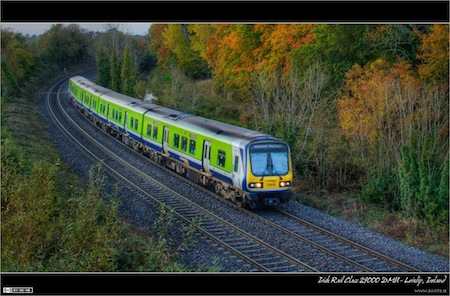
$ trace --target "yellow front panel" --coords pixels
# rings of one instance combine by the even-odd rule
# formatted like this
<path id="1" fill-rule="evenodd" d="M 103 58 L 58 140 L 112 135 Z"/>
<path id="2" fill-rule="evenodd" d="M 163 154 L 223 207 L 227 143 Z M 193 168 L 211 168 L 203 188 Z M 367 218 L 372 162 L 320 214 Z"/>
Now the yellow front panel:
<path id="1" fill-rule="evenodd" d="M 261 182 L 261 177 L 257 177 L 253 176 L 253 175 L 249 169 L 247 183 L 247 185 L 251 183 L 262 183 L 264 187 L 260 188 L 251 188 L 249 187 L 250 190 L 255 191 L 261 191 L 277 189 L 286 189 L 290 187 L 291 186 L 285 187 L 280 187 L 280 182 L 286 182 L 288 181 L 292 183 L 292 172 L 290 172 L 286 175 L 285 176 L 281 176 L 281 180 L 279 176 L 265 176 Z"/>

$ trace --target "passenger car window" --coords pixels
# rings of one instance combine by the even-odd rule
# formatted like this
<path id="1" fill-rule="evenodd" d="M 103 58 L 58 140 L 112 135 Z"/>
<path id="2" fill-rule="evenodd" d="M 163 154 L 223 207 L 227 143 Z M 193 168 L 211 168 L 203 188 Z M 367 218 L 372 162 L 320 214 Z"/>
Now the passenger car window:
<path id="1" fill-rule="evenodd" d="M 153 128 L 153 138 L 156 139 L 157 139 L 158 135 L 158 128 L 159 127 L 155 126 Z"/>
<path id="2" fill-rule="evenodd" d="M 219 150 L 218 153 L 218 157 L 217 164 L 220 166 L 224 167 L 225 165 L 226 156 L 226 152 L 222 150 Z"/>
<path id="3" fill-rule="evenodd" d="M 195 154 L 196 148 L 196 141 L 194 140 L 190 140 L 189 151 L 191 154 Z"/>
<path id="4" fill-rule="evenodd" d="M 182 137 L 181 149 L 185 151 L 187 150 L 187 139 L 186 137 Z"/>
<path id="5" fill-rule="evenodd" d="M 179 148 L 179 136 L 178 134 L 174 134 L 174 146 L 175 148 Z"/>

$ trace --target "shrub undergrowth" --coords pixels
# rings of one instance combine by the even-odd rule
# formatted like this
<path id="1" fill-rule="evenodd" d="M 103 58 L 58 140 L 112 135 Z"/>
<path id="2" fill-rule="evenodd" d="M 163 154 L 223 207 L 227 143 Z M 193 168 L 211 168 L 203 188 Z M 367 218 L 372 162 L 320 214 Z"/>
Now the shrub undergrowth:
<path id="1" fill-rule="evenodd" d="M 182 231 L 183 235 L 179 242 L 173 239 L 168 228 L 173 218 L 169 211 L 161 209 L 159 219 L 152 229 L 143 231 L 126 222 L 119 214 L 120 197 L 106 192 L 104 175 L 99 165 L 92 167 L 88 175 L 87 181 L 83 181 L 73 174 L 60 158 L 58 151 L 45 131 L 39 112 L 39 108 L 26 108 L 29 112 L 20 112 L 21 107 L 36 103 L 36 94 L 14 98 L 2 98 L 1 165 L 1 268 L 2 272 L 82 272 L 149 271 L 155 272 L 178 271 L 200 271 L 187 268 L 178 261 L 180 253 L 195 243 L 192 239 L 196 222 Z M 221 269 L 213 264 L 208 270 L 216 270 Z"/>

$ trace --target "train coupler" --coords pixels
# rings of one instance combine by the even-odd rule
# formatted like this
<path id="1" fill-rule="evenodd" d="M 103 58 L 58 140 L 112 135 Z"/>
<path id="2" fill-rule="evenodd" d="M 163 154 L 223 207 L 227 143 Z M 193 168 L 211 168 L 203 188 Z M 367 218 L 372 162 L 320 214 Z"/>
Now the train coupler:
<path id="1" fill-rule="evenodd" d="M 270 206 L 278 206 L 280 204 L 280 200 L 277 196 L 276 198 L 264 198 L 263 202 L 265 204 L 263 205 Z"/>

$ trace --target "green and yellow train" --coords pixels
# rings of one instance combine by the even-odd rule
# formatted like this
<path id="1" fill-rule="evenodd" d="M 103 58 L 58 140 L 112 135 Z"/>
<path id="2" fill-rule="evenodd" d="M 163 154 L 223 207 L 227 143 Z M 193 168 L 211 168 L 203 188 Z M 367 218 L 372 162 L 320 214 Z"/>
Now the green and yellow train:
<path id="1" fill-rule="evenodd" d="M 148 155 L 151 159 L 204 186 L 212 186 L 219 195 L 237 204 L 254 209 L 265 206 L 277 206 L 290 200 L 293 175 L 290 148 L 285 142 L 272 136 L 252 130 L 181 112 L 124 95 L 98 85 L 80 75 L 70 78 L 68 89 L 70 96 L 77 107 L 93 122 L 98 126 L 136 150 Z"/>

